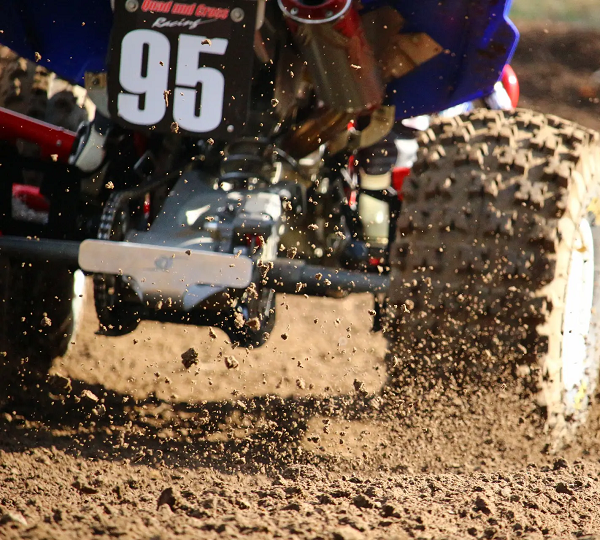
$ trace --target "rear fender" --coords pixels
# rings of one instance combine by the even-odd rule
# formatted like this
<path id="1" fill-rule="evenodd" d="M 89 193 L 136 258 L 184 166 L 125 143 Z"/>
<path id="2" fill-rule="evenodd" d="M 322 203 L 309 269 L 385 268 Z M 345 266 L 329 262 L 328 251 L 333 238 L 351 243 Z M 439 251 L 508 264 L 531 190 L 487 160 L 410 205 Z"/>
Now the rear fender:
<path id="1" fill-rule="evenodd" d="M 387 95 L 389 103 L 396 106 L 397 119 L 401 119 L 438 112 L 466 102 L 474 101 L 491 93 L 495 83 L 499 81 L 505 65 L 510 62 L 518 41 L 518 32 L 508 17 L 511 0 L 449 0 L 441 2 L 437 0 L 392 0 L 391 4 L 405 20 L 401 33 L 425 33 L 441 46 L 443 52 L 425 62 L 409 73 L 389 83 Z M 380 0 L 363 0 L 364 8 L 371 10 L 386 5 Z"/>

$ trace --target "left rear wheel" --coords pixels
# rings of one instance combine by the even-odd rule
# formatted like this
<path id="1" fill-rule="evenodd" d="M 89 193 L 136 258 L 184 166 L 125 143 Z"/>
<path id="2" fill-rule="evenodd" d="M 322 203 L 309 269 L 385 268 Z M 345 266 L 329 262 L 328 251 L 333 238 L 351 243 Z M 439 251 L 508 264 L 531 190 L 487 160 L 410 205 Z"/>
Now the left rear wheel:
<path id="1" fill-rule="evenodd" d="M 54 359 L 65 354 L 74 335 L 81 308 L 85 278 L 80 271 L 74 272 L 66 267 L 45 262 L 28 263 L 2 258 L 0 262 L 0 401 L 13 399 L 30 392 L 37 385 L 44 382 Z"/>

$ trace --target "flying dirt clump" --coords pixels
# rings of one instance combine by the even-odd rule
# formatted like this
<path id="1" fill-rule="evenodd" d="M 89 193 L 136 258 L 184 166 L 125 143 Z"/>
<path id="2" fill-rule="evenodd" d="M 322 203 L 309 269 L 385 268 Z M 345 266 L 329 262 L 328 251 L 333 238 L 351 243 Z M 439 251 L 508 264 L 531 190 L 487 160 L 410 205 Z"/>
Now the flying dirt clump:
<path id="1" fill-rule="evenodd" d="M 84 389 L 81 393 L 80 395 L 81 399 L 86 399 L 90 401 L 95 403 L 99 402 L 99 398 L 92 392 L 88 389 Z"/>
<path id="2" fill-rule="evenodd" d="M 188 350 L 181 354 L 182 363 L 187 370 L 192 366 L 198 363 L 198 353 L 193 347 L 188 349 Z"/>
<path id="3" fill-rule="evenodd" d="M 50 390 L 53 394 L 62 396 L 70 394 L 72 391 L 72 382 L 70 378 L 59 375 L 52 375 L 48 380 L 48 385 Z"/>
<path id="4" fill-rule="evenodd" d="M 365 383 L 357 379 L 355 379 L 353 383 L 354 388 L 357 393 L 361 395 L 363 395 L 367 394 L 367 392 Z"/>
<path id="5" fill-rule="evenodd" d="M 236 312 L 234 320 L 234 324 L 237 329 L 242 328 L 245 324 L 245 320 L 242 314 L 238 312 Z"/>
<path id="6" fill-rule="evenodd" d="M 252 330 L 257 331 L 260 329 L 260 322 L 259 318 L 256 317 L 251 319 L 246 323 L 248 327 Z"/>
<path id="7" fill-rule="evenodd" d="M 233 356 L 226 356 L 224 360 L 226 368 L 229 369 L 236 369 L 239 367 L 239 363 L 237 359 Z"/>

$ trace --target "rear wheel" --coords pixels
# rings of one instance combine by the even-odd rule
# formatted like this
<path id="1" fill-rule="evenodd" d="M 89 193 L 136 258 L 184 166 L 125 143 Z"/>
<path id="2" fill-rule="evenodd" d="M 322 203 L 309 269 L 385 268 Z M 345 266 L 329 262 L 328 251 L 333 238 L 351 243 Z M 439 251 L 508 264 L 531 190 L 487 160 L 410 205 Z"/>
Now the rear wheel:
<path id="1" fill-rule="evenodd" d="M 48 97 L 54 76 L 41 66 L 18 56 L 10 50 L 5 48 L 0 51 L 0 106 L 4 107 L 19 113 L 74 131 L 79 127 L 80 123 L 87 119 L 87 111 L 78 105 L 77 99 L 71 90 L 69 85 L 62 84 L 63 89 Z"/>
<path id="2" fill-rule="evenodd" d="M 16 397 L 31 390 L 33 386 L 44 381 L 54 358 L 65 354 L 74 333 L 80 310 L 85 278 L 79 270 L 75 274 L 68 268 L 44 262 L 31 264 L 2 258 L 0 262 L 0 378 L 1 382 L 0 401 Z"/>
<path id="3" fill-rule="evenodd" d="M 48 98 L 49 80 L 49 73 L 44 68 L 16 55 L 16 54 L 5 48 L 2 52 L 3 64 L 0 76 L 0 102 L 2 106 L 19 113 L 41 120 L 45 117 Z"/>
<path id="4" fill-rule="evenodd" d="M 224 329 L 231 341 L 241 347 L 260 347 L 266 343 L 274 328 L 276 315 L 276 298 L 275 291 L 267 287 L 260 286 L 247 289 L 231 314 L 225 321 Z"/>
<path id="5" fill-rule="evenodd" d="M 276 293 L 265 283 L 263 271 L 266 267 L 261 268 L 260 260 L 268 260 L 268 253 L 272 250 L 254 240 L 250 246 L 248 255 L 252 252 L 256 266 L 253 283 L 243 292 L 242 296 L 231 304 L 231 312 L 225 317 L 223 328 L 232 342 L 241 347 L 259 347 L 265 344 L 269 338 L 274 328 L 276 319 Z M 277 242 L 277 238 L 270 238 L 267 243 L 271 246 Z"/>
<path id="6" fill-rule="evenodd" d="M 404 203 L 399 219 L 396 239 L 391 252 L 394 277 L 386 329 L 390 344 L 389 367 L 393 385 L 406 374 L 494 382 L 508 368 L 515 374 L 522 374 L 535 394 L 537 407 L 545 413 L 546 426 L 559 441 L 584 421 L 595 390 L 598 373 L 598 326 L 600 319 L 600 155 L 598 134 L 560 119 L 522 110 L 511 112 L 481 110 L 465 117 L 438 120 L 422 137 L 419 159 L 403 188 Z"/>
<path id="7" fill-rule="evenodd" d="M 65 354 L 74 333 L 82 302 L 84 275 L 80 272 L 74 272 L 66 266 L 45 262 L 26 262 L 0 257 L 0 402 L 23 394 L 45 379 L 54 358 Z M 2 68 L 0 75 L 0 106 L 34 118 L 47 121 L 68 129 L 75 130 L 86 115 L 71 92 L 63 90 L 48 100 L 51 73 L 5 49 L 0 52 Z M 36 145 L 20 141 L 17 148 L 22 155 L 34 157 L 39 153 Z M 39 185 L 43 178 L 39 172 L 24 171 L 21 183 Z M 17 219 L 29 220 L 30 213 L 24 211 L 19 213 Z M 13 198 L 13 217 L 15 217 L 14 205 L 24 203 Z"/>

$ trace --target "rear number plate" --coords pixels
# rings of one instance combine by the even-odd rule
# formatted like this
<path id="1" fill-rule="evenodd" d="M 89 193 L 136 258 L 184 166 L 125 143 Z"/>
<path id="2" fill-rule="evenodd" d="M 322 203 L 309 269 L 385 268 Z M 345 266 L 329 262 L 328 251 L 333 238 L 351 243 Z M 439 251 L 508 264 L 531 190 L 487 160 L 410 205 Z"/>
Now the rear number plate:
<path id="1" fill-rule="evenodd" d="M 113 119 L 123 126 L 134 129 L 146 128 L 160 132 L 178 131 L 199 136 L 225 139 L 239 135 L 245 123 L 252 73 L 256 4 L 255 0 L 210 0 L 201 3 L 152 0 L 116 0 L 115 15 L 111 40 L 108 79 L 109 110 Z"/>

